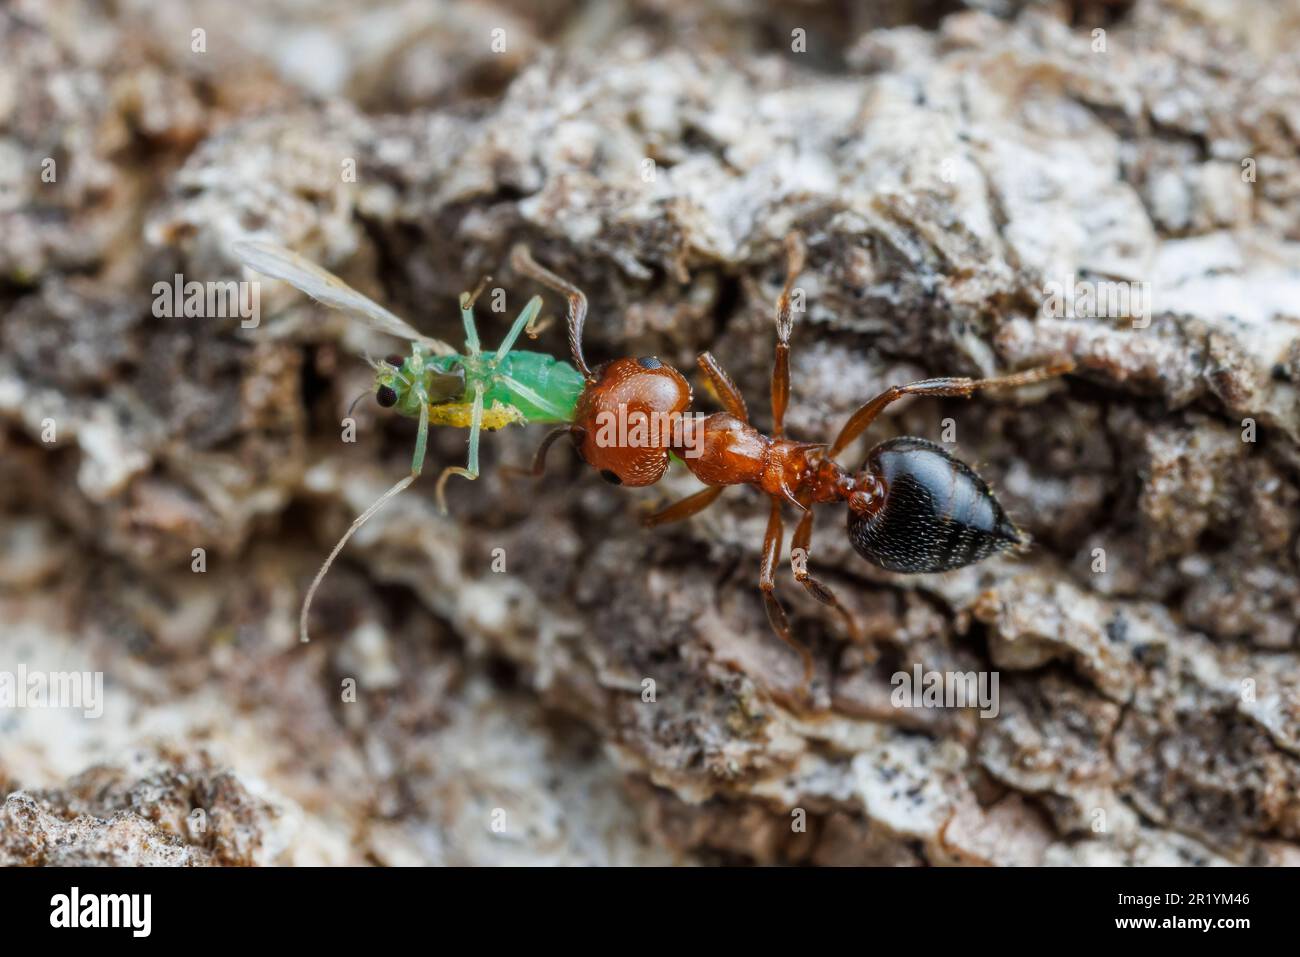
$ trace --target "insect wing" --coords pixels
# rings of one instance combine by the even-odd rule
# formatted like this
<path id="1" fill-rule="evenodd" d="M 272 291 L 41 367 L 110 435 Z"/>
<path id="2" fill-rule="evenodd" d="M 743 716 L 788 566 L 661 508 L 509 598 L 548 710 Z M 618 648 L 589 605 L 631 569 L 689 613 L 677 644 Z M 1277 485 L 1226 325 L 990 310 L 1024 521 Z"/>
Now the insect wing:
<path id="1" fill-rule="evenodd" d="M 232 249 L 240 261 L 257 272 L 289 283 L 307 295 L 329 306 L 340 310 L 380 331 L 421 344 L 436 354 L 443 355 L 455 354 L 455 350 L 445 342 L 422 335 L 405 321 L 355 290 L 333 274 L 289 250 L 271 243 L 247 241 L 233 243 Z"/>

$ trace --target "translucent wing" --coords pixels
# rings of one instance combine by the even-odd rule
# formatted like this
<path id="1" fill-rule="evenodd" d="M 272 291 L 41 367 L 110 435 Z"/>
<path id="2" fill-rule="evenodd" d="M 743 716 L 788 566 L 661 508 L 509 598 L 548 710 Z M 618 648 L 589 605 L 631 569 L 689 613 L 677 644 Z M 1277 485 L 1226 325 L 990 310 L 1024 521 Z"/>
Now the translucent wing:
<path id="1" fill-rule="evenodd" d="M 418 343 L 439 355 L 455 354 L 456 350 L 443 341 L 424 336 L 403 320 L 349 286 L 338 277 L 291 251 L 271 243 L 248 241 L 232 243 L 232 249 L 240 261 L 257 272 L 289 283 L 312 298 L 339 310 L 383 332 Z"/>

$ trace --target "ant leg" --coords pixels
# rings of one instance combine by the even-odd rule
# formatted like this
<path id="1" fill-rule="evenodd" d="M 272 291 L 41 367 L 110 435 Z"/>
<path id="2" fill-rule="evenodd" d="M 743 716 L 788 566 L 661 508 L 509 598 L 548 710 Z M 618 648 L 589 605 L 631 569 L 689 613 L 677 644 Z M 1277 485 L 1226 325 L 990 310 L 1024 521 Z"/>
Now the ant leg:
<path id="1" fill-rule="evenodd" d="M 743 422 L 748 423 L 748 414 L 745 400 L 734 382 L 711 353 L 707 351 L 697 356 L 697 363 L 705 375 L 712 392 L 729 414 Z"/>
<path id="2" fill-rule="evenodd" d="M 783 530 L 780 499 L 773 498 L 763 546 L 759 586 L 762 592 L 769 622 L 777 635 L 800 655 L 803 667 L 802 693 L 805 698 L 811 699 L 811 688 L 814 671 L 813 658 L 808 648 L 794 638 L 785 612 L 775 594 L 775 570 L 782 544 Z"/>
<path id="3" fill-rule="evenodd" d="M 495 361 L 499 363 L 501 359 L 507 355 L 522 332 L 526 331 L 531 338 L 535 338 L 538 319 L 542 305 L 542 300 L 540 296 L 534 296 L 526 305 L 517 318 L 495 353 Z"/>
<path id="4" fill-rule="evenodd" d="M 552 444 L 560 437 L 572 433 L 575 428 L 566 425 L 555 428 L 547 434 L 538 448 L 530 468 L 522 468 L 517 466 L 505 465 L 499 467 L 498 472 L 508 477 L 527 477 L 535 479 L 541 478 L 545 471 L 545 463 L 547 454 Z"/>
<path id="5" fill-rule="evenodd" d="M 786 238 L 787 272 L 785 284 L 778 301 L 776 318 L 777 340 L 771 383 L 771 397 L 773 421 L 773 437 L 780 438 L 784 432 L 784 416 L 788 405 L 790 390 L 789 355 L 789 345 L 793 324 L 790 300 L 794 282 L 804 266 L 805 252 L 802 240 L 798 233 L 792 232 Z"/>
<path id="6" fill-rule="evenodd" d="M 797 581 L 818 601 L 832 608 L 841 616 L 851 640 L 855 643 L 861 643 L 862 639 L 855 619 L 851 614 L 840 602 L 829 587 L 809 573 L 807 565 L 809 558 L 814 516 L 814 511 L 810 507 L 802 516 L 793 536 L 791 546 L 791 567 Z"/>
<path id="7" fill-rule="evenodd" d="M 301 642 L 306 643 L 308 639 L 308 616 L 314 596 L 330 567 L 354 533 L 362 526 L 391 499 L 411 485 L 421 474 L 427 446 L 428 420 L 427 402 L 422 402 L 417 438 L 410 474 L 396 483 L 373 503 L 355 520 L 333 548 L 312 582 L 306 594 L 300 613 L 299 629 Z"/>
<path id="8" fill-rule="evenodd" d="M 647 528 L 684 520 L 708 508 L 724 492 L 725 486 L 712 486 L 676 502 L 656 512 L 642 517 L 641 524 Z"/>
<path id="9" fill-rule="evenodd" d="M 571 354 L 576 368 L 586 381 L 592 381 L 592 373 L 585 360 L 582 349 L 583 330 L 588 307 L 585 295 L 575 286 L 536 263 L 526 246 L 521 244 L 513 248 L 511 256 L 511 264 L 516 271 L 565 296 L 568 301 L 568 332 Z"/>
<path id="10" fill-rule="evenodd" d="M 1038 382 L 1070 372 L 1075 366 L 1072 360 L 1063 357 L 1047 365 L 1003 376 L 978 380 L 962 377 L 933 378 L 892 387 L 860 407 L 848 421 L 828 450 L 828 456 L 833 458 L 867 429 L 883 409 L 895 401 L 907 395 L 952 396 L 968 396 L 980 389 L 1017 387 Z"/>
<path id="11" fill-rule="evenodd" d="M 460 475 L 473 482 L 479 475 L 479 441 L 482 425 L 484 400 L 482 386 L 476 386 L 472 408 L 469 441 L 468 468 L 449 466 L 443 469 L 436 484 L 435 495 L 439 511 L 444 516 L 448 514 L 445 492 L 447 482 L 452 475 Z"/>

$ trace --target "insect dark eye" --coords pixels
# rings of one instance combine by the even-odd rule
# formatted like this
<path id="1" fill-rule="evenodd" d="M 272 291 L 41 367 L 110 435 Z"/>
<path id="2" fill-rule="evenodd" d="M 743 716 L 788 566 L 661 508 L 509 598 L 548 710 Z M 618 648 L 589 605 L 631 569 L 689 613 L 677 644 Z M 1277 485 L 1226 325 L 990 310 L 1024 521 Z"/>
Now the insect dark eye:
<path id="1" fill-rule="evenodd" d="M 600 470 L 600 476 L 606 481 L 614 485 L 619 485 L 623 484 L 621 478 L 614 472 L 608 469 Z"/>
<path id="2" fill-rule="evenodd" d="M 649 370 L 661 369 L 662 363 L 657 356 L 648 356 L 646 357 L 641 357 L 636 360 L 639 365 L 644 369 Z"/>
<path id="3" fill-rule="evenodd" d="M 388 355 L 385 360 L 386 363 L 396 368 L 401 368 L 403 364 L 403 357 L 396 355 Z"/>
<path id="4" fill-rule="evenodd" d="M 389 386 L 384 385 L 379 387 L 376 393 L 376 402 L 382 407 L 389 408 L 396 404 L 398 397 L 396 391 Z"/>

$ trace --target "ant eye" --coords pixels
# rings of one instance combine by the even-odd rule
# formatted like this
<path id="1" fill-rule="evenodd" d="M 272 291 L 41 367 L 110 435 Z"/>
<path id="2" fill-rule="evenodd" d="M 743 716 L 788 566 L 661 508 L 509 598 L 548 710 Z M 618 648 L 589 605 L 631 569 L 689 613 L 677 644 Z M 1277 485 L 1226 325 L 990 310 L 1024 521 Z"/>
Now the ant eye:
<path id="1" fill-rule="evenodd" d="M 396 368 L 401 368 L 403 364 L 403 357 L 396 355 L 388 355 L 385 360 L 386 363 Z"/>
<path id="2" fill-rule="evenodd" d="M 644 369 L 649 370 L 654 370 L 662 367 L 662 363 L 657 356 L 649 356 L 645 357 L 641 357 L 636 360 L 638 364 Z"/>
<path id="3" fill-rule="evenodd" d="M 376 393 L 376 401 L 381 407 L 388 408 L 394 406 L 398 399 L 396 391 L 390 386 L 385 385 L 379 387 Z"/>
<path id="4" fill-rule="evenodd" d="M 623 484 L 621 478 L 614 472 L 608 469 L 600 470 L 600 476 L 606 481 L 614 485 L 619 485 Z"/>

